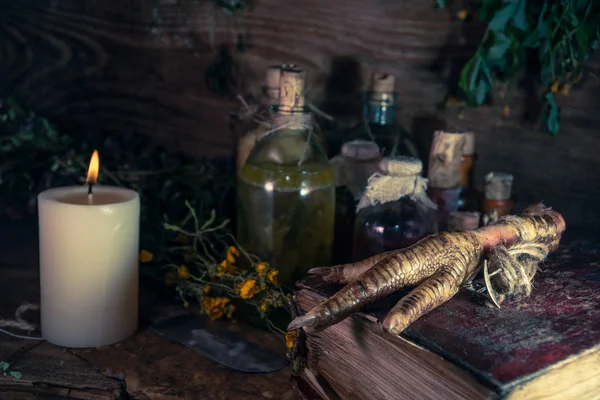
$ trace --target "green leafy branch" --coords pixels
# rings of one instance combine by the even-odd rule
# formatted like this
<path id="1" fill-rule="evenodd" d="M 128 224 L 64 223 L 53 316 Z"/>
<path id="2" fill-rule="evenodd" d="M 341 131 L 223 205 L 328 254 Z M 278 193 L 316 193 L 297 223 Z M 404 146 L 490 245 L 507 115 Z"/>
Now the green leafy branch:
<path id="1" fill-rule="evenodd" d="M 468 105 L 477 107 L 485 103 L 498 81 L 506 84 L 510 89 L 516 80 L 531 66 L 530 58 L 535 58 L 536 62 L 531 72 L 539 77 L 539 83 L 545 88 L 540 99 L 544 105 L 543 121 L 545 129 L 553 135 L 560 130 L 560 110 L 556 100 L 556 94 L 568 95 L 570 89 L 582 79 L 584 62 L 588 59 L 600 40 L 600 0 L 481 0 L 471 6 L 472 13 L 481 21 L 487 24 L 487 29 L 475 53 L 462 68 L 458 84 L 462 96 Z M 443 8 L 446 2 L 437 0 L 436 5 Z M 503 98 L 507 99 L 508 89 Z"/>

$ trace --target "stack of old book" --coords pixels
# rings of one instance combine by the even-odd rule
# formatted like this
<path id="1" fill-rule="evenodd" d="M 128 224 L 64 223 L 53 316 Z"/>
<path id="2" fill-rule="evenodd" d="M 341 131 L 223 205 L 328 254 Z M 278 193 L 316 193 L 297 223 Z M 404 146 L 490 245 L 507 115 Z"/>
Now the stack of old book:
<path id="1" fill-rule="evenodd" d="M 600 399 L 600 242 L 580 240 L 563 241 L 563 245 L 549 258 L 535 277 L 533 296 L 520 302 L 505 301 L 500 309 L 486 306 L 475 294 L 465 291 L 411 325 L 401 336 L 393 336 L 382 331 L 377 322 L 399 297 L 384 301 L 317 334 L 300 335 L 306 346 L 306 367 L 295 379 L 295 386 L 300 397 L 306 400 L 369 399 L 494 399 L 499 398 L 522 399 Z M 300 282 L 295 298 L 300 313 L 304 313 L 339 289 L 313 278 Z"/>

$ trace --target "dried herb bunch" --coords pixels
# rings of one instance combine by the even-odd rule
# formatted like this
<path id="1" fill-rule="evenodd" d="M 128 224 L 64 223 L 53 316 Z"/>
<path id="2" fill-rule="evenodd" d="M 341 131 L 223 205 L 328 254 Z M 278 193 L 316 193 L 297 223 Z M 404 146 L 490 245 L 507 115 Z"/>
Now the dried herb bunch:
<path id="1" fill-rule="evenodd" d="M 471 16 L 487 25 L 484 35 L 475 53 L 463 66 L 458 84 L 460 94 L 469 106 L 479 107 L 495 89 L 504 100 L 503 106 L 506 114 L 509 90 L 527 73 L 539 79 L 543 92 L 540 99 L 544 106 L 542 121 L 546 130 L 554 135 L 560 130 L 560 110 L 556 100 L 557 94 L 567 95 L 570 89 L 581 81 L 584 74 L 584 63 L 600 42 L 600 0 L 481 0 L 470 2 L 469 8 L 458 12 L 458 19 L 465 21 L 471 20 Z M 436 6 L 443 7 L 449 2 L 445 0 L 436 0 Z"/>
<path id="2" fill-rule="evenodd" d="M 185 307 L 189 307 L 190 301 L 196 301 L 201 312 L 213 320 L 222 318 L 235 319 L 236 307 L 242 302 L 257 313 L 274 332 L 285 333 L 269 320 L 271 310 L 285 307 L 289 299 L 278 284 L 278 271 L 265 262 L 250 254 L 238 246 L 234 238 L 226 229 L 228 221 L 218 222 L 214 210 L 205 222 L 200 221 L 192 205 L 186 201 L 188 215 L 179 223 L 165 223 L 164 227 L 168 236 L 165 248 L 163 267 L 168 271 L 165 275 L 165 283 L 170 286 L 174 286 Z M 139 258 L 143 262 L 152 262 L 152 251 L 143 249 Z"/>

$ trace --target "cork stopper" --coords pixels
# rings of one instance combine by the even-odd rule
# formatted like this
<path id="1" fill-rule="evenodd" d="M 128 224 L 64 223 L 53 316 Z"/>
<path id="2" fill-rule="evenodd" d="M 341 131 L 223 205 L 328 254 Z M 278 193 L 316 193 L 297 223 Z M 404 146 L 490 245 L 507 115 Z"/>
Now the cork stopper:
<path id="1" fill-rule="evenodd" d="M 464 137 L 464 143 L 462 153 L 464 155 L 473 155 L 475 152 L 475 136 L 474 132 L 469 131 L 463 133 Z"/>
<path id="2" fill-rule="evenodd" d="M 461 178 L 459 173 L 461 156 L 462 156 L 465 139 L 464 134 L 457 132 L 435 131 L 434 134 L 430 152 L 429 163 L 428 176 L 431 187 L 442 189 L 447 189 L 457 187 Z"/>
<path id="3" fill-rule="evenodd" d="M 344 143 L 341 150 L 342 155 L 346 158 L 349 158 L 358 161 L 366 161 L 375 159 L 379 157 L 380 153 L 380 149 L 378 145 L 373 141 L 361 140 L 354 140 L 349 142 Z"/>
<path id="4" fill-rule="evenodd" d="M 470 230 L 478 229 L 480 222 L 480 213 L 477 212 L 459 211 L 450 213 L 448 217 L 448 231 Z"/>
<path id="5" fill-rule="evenodd" d="M 484 177 L 485 182 L 484 193 L 486 200 L 507 200 L 511 198 L 512 187 L 513 181 L 513 175 L 508 173 L 494 172 L 490 172 Z"/>
<path id="6" fill-rule="evenodd" d="M 400 156 L 396 157 L 387 157 L 382 159 L 379 164 L 382 171 L 388 175 L 393 176 L 409 176 L 420 175 L 422 171 L 423 167 L 422 162 L 418 158 L 406 156 Z"/>
<path id="7" fill-rule="evenodd" d="M 279 86 L 280 91 L 279 96 L 279 112 L 291 112 L 304 106 L 304 96 L 305 72 L 294 65 L 283 65 L 281 68 Z"/>
<path id="8" fill-rule="evenodd" d="M 387 93 L 394 92 L 395 81 L 395 77 L 392 75 L 384 73 L 374 73 L 372 77 L 371 88 L 371 92 L 382 93 Z"/>

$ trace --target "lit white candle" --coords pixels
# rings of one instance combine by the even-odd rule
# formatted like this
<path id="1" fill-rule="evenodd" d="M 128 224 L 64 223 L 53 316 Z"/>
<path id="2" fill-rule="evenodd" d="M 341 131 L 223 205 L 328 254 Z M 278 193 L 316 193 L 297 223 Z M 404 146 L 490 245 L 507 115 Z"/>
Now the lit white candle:
<path id="1" fill-rule="evenodd" d="M 41 307 L 41 324 L 42 336 L 51 343 L 67 347 L 97 347 L 121 341 L 134 333 L 138 326 L 138 272 L 140 200 L 137 192 L 123 188 L 93 185 L 98 177 L 99 164 L 98 154 L 94 152 L 88 174 L 88 186 L 54 188 L 43 192 L 38 196 L 40 261 Z"/>

